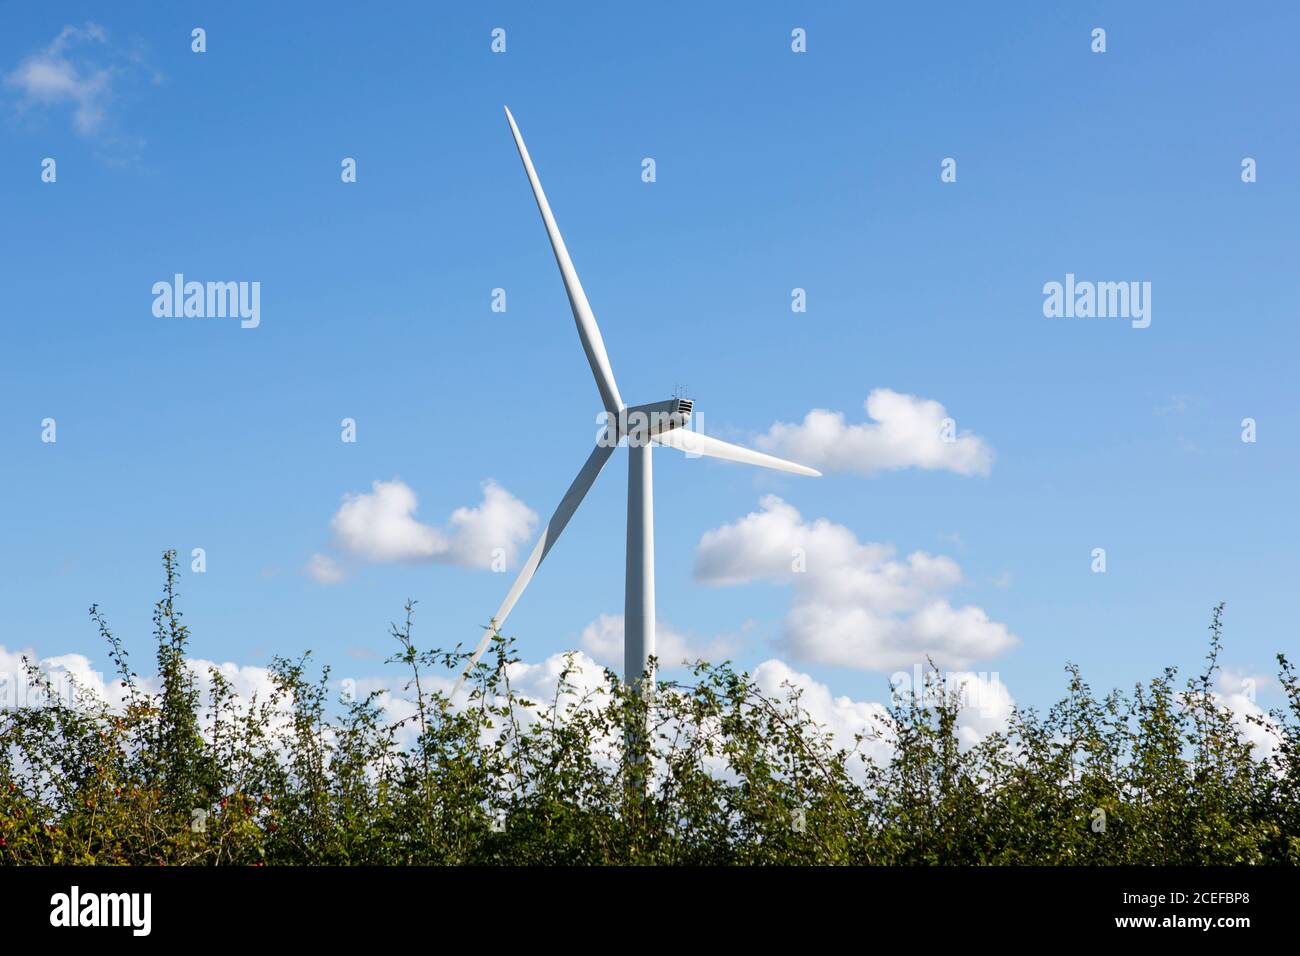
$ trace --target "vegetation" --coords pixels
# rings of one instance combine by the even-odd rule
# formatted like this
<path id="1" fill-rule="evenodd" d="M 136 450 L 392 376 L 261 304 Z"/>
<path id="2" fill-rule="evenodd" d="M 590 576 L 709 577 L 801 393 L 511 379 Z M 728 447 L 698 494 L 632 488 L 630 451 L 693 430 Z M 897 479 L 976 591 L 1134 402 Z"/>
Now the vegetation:
<path id="1" fill-rule="evenodd" d="M 47 688 L 48 700 L 0 712 L 0 862 L 7 864 L 984 864 L 1216 864 L 1300 863 L 1300 683 L 1286 658 L 1278 657 L 1286 705 L 1265 722 L 1276 746 L 1252 752 L 1212 693 L 1220 647 L 1222 606 L 1213 612 L 1206 669 L 1180 687 L 1172 669 L 1127 693 L 1097 697 L 1072 666 L 1066 695 L 1045 713 L 1017 709 L 1005 729 L 967 747 L 958 741 L 959 696 L 940 685 L 894 702 L 880 732 L 892 745 L 889 758 L 872 763 L 862 749 L 838 749 L 802 708 L 797 690 L 773 697 L 727 666 L 698 665 L 688 682 L 660 685 L 651 706 L 607 673 L 597 691 L 584 691 L 566 674 L 552 702 L 527 701 L 510 687 L 511 642 L 497 638 L 494 661 L 478 665 L 472 706 L 454 710 L 429 678 L 463 667 L 464 653 L 416 649 L 411 605 L 393 631 L 412 703 L 409 717 L 392 720 L 377 693 L 331 702 L 327 670 L 312 679 L 306 657 L 274 663 L 275 692 L 267 700 L 241 701 L 218 671 L 203 695 L 185 658 L 188 633 L 177 608 L 175 554 L 167 554 L 165 592 L 156 607 L 157 677 L 146 690 L 100 610 L 90 609 L 124 685 L 124 703 L 111 707 L 83 689 L 66 701 L 29 662 L 27 679 Z"/>

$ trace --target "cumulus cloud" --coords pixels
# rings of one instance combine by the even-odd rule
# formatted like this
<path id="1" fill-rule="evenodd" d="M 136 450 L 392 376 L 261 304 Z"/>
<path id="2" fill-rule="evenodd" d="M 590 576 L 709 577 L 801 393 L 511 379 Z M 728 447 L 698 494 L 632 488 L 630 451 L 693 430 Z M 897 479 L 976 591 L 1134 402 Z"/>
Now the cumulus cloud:
<path id="1" fill-rule="evenodd" d="M 569 704 L 596 707 L 608 700 L 608 686 L 605 679 L 605 670 L 599 663 L 580 651 L 566 653 L 555 653 L 536 663 L 517 661 L 508 665 L 508 676 L 512 687 L 526 697 L 546 707 L 558 704 L 559 711 L 563 712 Z"/>
<path id="2" fill-rule="evenodd" d="M 833 693 L 829 686 L 773 657 L 753 668 L 750 675 L 763 694 L 780 701 L 797 691 L 801 707 L 837 749 L 856 750 L 876 764 L 886 763 L 897 745 L 888 724 L 887 704 Z M 554 707 L 561 716 L 572 707 L 590 710 L 609 704 L 609 694 L 601 659 L 580 651 L 553 654 L 535 663 L 519 661 L 507 665 L 511 689 L 537 704 L 533 709 L 518 712 L 521 726 L 531 725 Z M 1007 689 L 993 676 L 959 673 L 947 675 L 949 688 L 961 692 L 963 704 L 956 730 L 962 747 L 971 746 L 993 731 L 1005 730 L 1013 702 Z M 381 690 L 377 702 L 389 721 L 413 717 L 416 707 L 408 691 L 400 690 L 396 680 L 358 682 L 357 693 Z M 596 741 L 597 758 L 617 761 L 622 734 L 615 731 Z M 454 681 L 439 675 L 427 675 L 426 688 L 449 693 Z M 730 776 L 723 755 L 706 758 L 705 767 L 724 778 Z M 409 721 L 398 734 L 399 742 L 413 744 L 417 728 Z M 470 688 L 462 687 L 454 701 L 456 707 L 470 706 Z M 849 765 L 860 778 L 865 768 L 858 760 Z M 487 733 L 490 740 L 499 731 Z"/>
<path id="3" fill-rule="evenodd" d="M 929 668 L 915 665 L 911 672 L 895 672 L 890 679 L 892 694 L 895 700 L 902 701 L 918 697 L 931 707 L 954 697 L 960 706 L 955 732 L 962 746 L 972 746 L 990 734 L 1007 729 L 1016 703 L 1009 690 L 996 672 L 948 671 L 940 673 L 937 684 Z"/>
<path id="4" fill-rule="evenodd" d="M 886 704 L 833 694 L 829 687 L 778 659 L 768 659 L 751 671 L 754 681 L 766 695 L 783 700 L 792 689 L 800 692 L 800 704 L 838 747 L 853 750 L 857 733 L 866 738 L 860 749 L 873 760 L 887 760 L 894 746 L 885 721 Z M 517 712 L 523 727 L 543 718 L 552 708 L 562 717 L 570 708 L 595 709 L 610 702 L 603 662 L 580 650 L 552 654 L 536 662 L 514 661 L 506 666 L 511 689 L 537 706 Z M 276 697 L 272 672 L 262 667 L 190 658 L 186 662 L 200 694 L 200 726 L 206 730 L 213 719 L 208 705 L 214 668 L 232 686 L 236 710 L 245 711 L 254 699 L 266 705 Z M 381 677 L 342 678 L 333 687 L 356 699 L 377 691 L 376 703 L 389 723 L 404 721 L 395 734 L 400 745 L 413 745 L 418 731 L 415 700 L 405 677 L 391 674 Z M 120 681 L 95 670 L 93 662 L 79 653 L 40 658 L 40 667 L 51 677 L 57 694 L 72 703 L 70 677 L 116 709 L 125 705 L 128 693 Z M 21 655 L 37 660 L 33 649 L 10 653 L 0 644 L 0 688 L 9 692 L 0 696 L 0 708 L 42 702 L 31 688 L 16 689 L 12 679 L 21 672 Z M 972 742 L 991 729 L 1000 729 L 1002 713 L 980 715 L 979 696 L 967 699 L 969 707 L 958 722 L 963 745 Z M 427 673 L 422 678 L 425 691 L 452 692 L 454 674 Z M 598 754 L 616 761 L 623 736 L 615 730 L 605 739 L 597 741 Z M 274 726 L 290 720 L 290 701 L 280 699 L 270 714 Z M 472 688 L 463 685 L 452 702 L 457 707 L 479 706 L 470 699 Z M 137 677 L 137 684 L 143 692 L 157 693 L 160 683 L 156 676 Z M 725 763 L 720 757 L 709 765 L 714 771 L 725 773 Z M 488 741 L 501 731 L 499 727 L 485 731 Z M 603 620 L 606 631 L 613 629 L 609 618 Z"/>
<path id="5" fill-rule="evenodd" d="M 438 562 L 478 568 L 490 568 L 499 560 L 508 565 L 515 563 L 520 547 L 531 535 L 538 515 L 494 481 L 483 482 L 483 501 L 476 507 L 461 507 L 452 512 L 446 527 L 438 528 L 422 523 L 415 515 L 418 503 L 415 492 L 401 480 L 385 481 L 375 480 L 369 493 L 348 494 L 330 523 L 338 546 L 363 560 L 375 562 Z"/>
<path id="6" fill-rule="evenodd" d="M 797 661 L 878 671 L 909 667 L 930 657 L 941 667 L 961 669 L 1011 648 L 1019 641 L 1003 624 L 991 621 L 981 607 L 953 607 L 945 594 L 963 582 L 960 568 L 952 559 L 918 551 L 900 559 L 891 545 L 861 542 L 851 530 L 821 518 L 807 523 L 796 509 L 775 495 L 760 500 L 760 508 L 735 522 L 704 533 L 695 552 L 695 580 L 708 585 L 724 586 L 763 581 L 792 586 L 794 598 L 783 624 L 782 646 Z"/>
<path id="7" fill-rule="evenodd" d="M 799 693 L 799 703 L 837 749 L 858 750 L 877 765 L 889 761 L 895 747 L 885 703 L 834 693 L 829 686 L 776 657 L 762 661 L 750 674 L 760 690 L 770 698 L 785 699 L 792 690 Z M 527 726 L 554 709 L 561 717 L 573 707 L 590 710 L 608 704 L 609 695 L 602 663 L 582 651 L 555 653 L 537 662 L 515 661 L 506 666 L 511 689 L 538 705 L 518 712 L 519 724 Z M 117 709 L 126 704 L 127 690 L 116 677 L 106 678 L 85 655 L 71 653 L 38 658 L 32 647 L 10 651 L 0 644 L 0 709 L 42 705 L 42 698 L 26 679 L 21 658 L 37 661 L 61 699 L 73 704 L 72 681 Z M 952 671 L 942 674 L 945 693 L 960 695 L 961 705 L 955 733 L 964 748 L 1008 727 L 1015 701 L 997 674 Z M 1277 749 L 1279 727 L 1255 701 L 1256 691 L 1271 680 L 1224 669 L 1213 692 L 1215 703 L 1231 712 L 1241 738 L 1253 744 L 1258 758 Z M 200 695 L 200 727 L 208 733 L 213 715 L 208 705 L 213 684 L 212 670 L 218 672 L 234 692 L 233 705 L 243 712 L 255 701 L 267 705 L 276 700 L 275 679 L 268 668 L 202 659 L 185 660 Z M 398 742 L 407 747 L 416 741 L 415 704 L 404 677 L 387 676 L 336 680 L 333 687 L 358 698 L 377 690 L 376 702 L 388 722 L 406 721 L 397 731 Z M 888 692 L 901 696 L 922 685 L 924 670 L 891 674 Z M 614 731 L 597 743 L 599 757 L 616 761 L 622 734 Z M 450 693 L 454 675 L 424 674 L 424 690 Z M 272 726 L 286 726 L 291 719 L 291 701 L 280 698 L 270 712 Z M 161 682 L 155 674 L 135 678 L 143 692 L 158 693 Z M 460 708 L 480 705 L 470 700 L 471 688 L 462 686 L 452 704 Z M 726 775 L 725 763 L 720 756 L 707 763 L 711 770 Z M 484 730 L 489 740 L 501 731 L 499 727 Z M 1262 719 L 1264 727 L 1247 720 L 1248 715 Z"/>
<path id="8" fill-rule="evenodd" d="M 38 657 L 33 648 L 10 652 L 0 644 L 0 709 L 25 706 L 40 706 L 46 703 L 44 691 L 29 680 L 22 662 L 23 657 L 36 663 L 49 682 L 50 689 L 57 698 L 67 704 L 75 704 L 87 694 L 115 708 L 124 707 L 129 695 L 127 687 L 115 673 L 107 675 L 85 655 L 74 653 Z M 216 670 L 228 682 L 237 702 L 270 701 L 275 688 L 271 673 L 267 668 L 201 659 L 186 659 L 185 664 L 192 675 L 201 700 L 200 717 L 204 723 L 211 716 L 206 706 L 213 686 L 212 669 Z M 144 693 L 158 693 L 161 689 L 161 681 L 155 674 L 135 677 L 137 688 Z"/>
<path id="9" fill-rule="evenodd" d="M 663 622 L 656 621 L 656 653 L 661 671 L 702 660 L 718 663 L 734 656 L 740 646 L 737 637 L 727 635 L 708 638 L 682 632 Z M 580 638 L 581 647 L 597 661 L 620 672 L 623 665 L 624 619 L 622 615 L 601 614 L 598 619 L 585 627 Z"/>
<path id="10" fill-rule="evenodd" d="M 761 663 L 751 675 L 761 690 L 770 697 L 784 697 L 788 688 L 800 692 L 800 702 L 813 720 L 831 735 L 833 747 L 853 751 L 857 747 L 873 760 L 883 762 L 888 760 L 893 748 L 893 742 L 887 728 L 888 711 L 885 704 L 855 700 L 845 695 L 834 695 L 828 686 L 815 680 L 809 675 L 795 670 L 779 659 L 770 659 Z M 859 735 L 864 739 L 860 745 L 856 740 Z"/>
<path id="11" fill-rule="evenodd" d="M 848 424 L 843 413 L 817 409 L 808 413 L 801 424 L 777 423 L 757 442 L 763 450 L 827 471 L 851 472 L 871 476 L 883 471 L 912 467 L 950 471 L 963 475 L 989 475 L 995 455 L 985 440 L 966 431 L 959 433 L 944 406 L 937 402 L 883 388 L 871 391 L 864 405 L 870 422 Z"/>
<path id="12" fill-rule="evenodd" d="M 331 556 L 320 553 L 314 553 L 308 561 L 305 570 L 307 574 L 319 583 L 326 585 L 335 585 L 345 580 L 346 575 L 341 565 Z"/>
<path id="13" fill-rule="evenodd" d="M 1231 712 L 1233 722 L 1241 739 L 1250 743 L 1257 756 L 1271 755 L 1277 748 L 1279 728 L 1270 714 L 1256 702 L 1256 692 L 1271 683 L 1270 677 L 1245 674 L 1231 669 L 1223 669 L 1219 673 L 1214 694 L 1215 703 Z"/>
<path id="14" fill-rule="evenodd" d="M 7 85 L 21 92 L 24 106 L 70 105 L 73 109 L 73 127 L 84 136 L 97 131 L 103 123 L 108 103 L 112 97 L 113 68 L 93 66 L 85 57 L 85 50 L 107 45 L 108 37 L 103 27 L 93 23 L 88 23 L 81 27 L 66 26 L 47 47 L 23 60 L 5 79 Z"/>
<path id="15" fill-rule="evenodd" d="M 28 679 L 23 659 L 36 662 L 48 678 L 51 690 L 60 699 L 71 703 L 74 699 L 73 686 L 89 689 L 102 697 L 110 694 L 111 689 L 100 672 L 94 671 L 89 658 L 79 654 L 66 654 L 40 659 L 32 647 L 10 652 L 0 644 L 0 708 L 39 705 L 42 701 L 42 691 Z"/>
<path id="16" fill-rule="evenodd" d="M 834 694 L 828 686 L 793 668 L 783 660 L 774 658 L 762 662 L 753 672 L 754 681 L 765 694 L 774 698 L 784 698 L 789 690 L 798 691 L 800 705 L 831 739 L 834 748 L 852 751 L 856 748 L 874 763 L 882 764 L 891 759 L 896 743 L 889 724 L 887 706 L 883 703 Z M 961 746 L 970 748 L 992 733 L 1007 730 L 1015 701 L 997 676 L 967 672 L 944 673 L 944 685 L 949 692 L 959 694 L 962 704 L 955 731 Z M 891 680 L 891 693 L 907 692 L 903 681 Z"/>
<path id="17" fill-rule="evenodd" d="M 553 707 L 562 716 L 572 708 L 595 709 L 608 703 L 609 696 L 605 678 L 605 668 L 581 651 L 554 653 L 538 662 L 514 661 L 507 665 L 506 674 L 512 691 L 536 704 L 531 708 L 521 708 L 516 714 L 517 723 L 525 727 L 534 723 Z M 417 709 L 412 690 L 405 679 L 387 677 L 353 680 L 349 690 L 359 698 L 377 691 L 376 703 L 390 723 L 404 721 L 395 736 L 399 743 L 407 747 L 416 741 L 419 727 L 415 720 Z M 426 673 L 421 677 L 425 692 L 452 693 L 456 680 L 453 674 Z M 470 700 L 474 688 L 465 683 L 452 698 L 453 708 L 480 706 L 480 702 Z M 615 733 L 599 743 L 611 753 L 622 737 Z M 494 729 L 485 729 L 485 740 L 493 740 L 504 726 L 498 723 Z"/>

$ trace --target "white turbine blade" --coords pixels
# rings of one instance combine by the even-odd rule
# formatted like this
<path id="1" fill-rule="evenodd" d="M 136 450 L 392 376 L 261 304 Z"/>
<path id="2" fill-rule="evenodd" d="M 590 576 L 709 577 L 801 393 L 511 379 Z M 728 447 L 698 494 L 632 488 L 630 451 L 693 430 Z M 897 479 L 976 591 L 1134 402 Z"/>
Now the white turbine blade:
<path id="1" fill-rule="evenodd" d="M 654 442 L 679 449 L 689 454 L 696 454 L 758 466 L 807 476 L 820 477 L 821 473 L 815 469 L 733 444 L 684 428 L 677 428 L 657 435 Z"/>
<path id="2" fill-rule="evenodd" d="M 610 413 L 617 413 L 623 406 L 599 328 L 555 220 L 520 132 L 510 111 L 506 107 L 505 112 L 551 243 L 566 289 L 583 347 L 600 393 L 603 405 Z"/>
<path id="3" fill-rule="evenodd" d="M 614 450 L 615 445 L 598 443 L 560 502 L 529 557 L 521 569 L 510 590 L 492 619 L 498 631 L 583 499 Z M 495 631 L 488 627 L 452 691 L 453 698 L 487 648 Z"/>

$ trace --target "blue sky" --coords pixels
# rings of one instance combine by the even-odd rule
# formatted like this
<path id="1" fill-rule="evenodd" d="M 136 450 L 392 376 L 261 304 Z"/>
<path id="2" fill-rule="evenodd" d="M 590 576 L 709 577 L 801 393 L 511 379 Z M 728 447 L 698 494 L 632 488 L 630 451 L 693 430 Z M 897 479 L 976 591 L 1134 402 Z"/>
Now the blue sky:
<path id="1" fill-rule="evenodd" d="M 878 388 L 937 403 L 993 456 L 986 474 L 916 466 L 808 480 L 656 452 L 658 618 L 705 643 L 722 634 L 746 667 L 775 656 L 853 699 L 881 699 L 892 664 L 830 664 L 788 633 L 798 583 L 708 584 L 702 536 L 758 513 L 767 494 L 870 543 L 951 559 L 962 579 L 936 596 L 954 608 L 975 607 L 1018 639 L 1014 646 L 958 665 L 998 673 L 1019 702 L 1044 704 L 1063 688 L 1063 663 L 1079 662 L 1095 686 L 1129 685 L 1168 664 L 1197 665 L 1212 604 L 1228 601 L 1228 664 L 1244 673 L 1271 673 L 1273 652 L 1295 650 L 1297 383 L 1297 12 L 1287 4 L 1180 5 L 1176 13 L 1121 4 L 877 7 L 849 4 L 658 5 L 554 17 L 527 5 L 340 7 L 65 4 L 14 8 L 0 37 L 0 202 L 6 227 L 4 348 L 0 350 L 0 646 L 103 656 L 84 609 L 98 601 L 138 656 L 145 654 L 162 549 L 205 548 L 208 570 L 181 583 L 196 656 L 253 665 L 310 648 L 340 676 L 380 674 L 388 623 L 414 597 L 424 644 L 473 642 L 513 577 L 448 561 L 371 561 L 350 552 L 330 526 L 345 497 L 399 478 L 418 498 L 418 521 L 444 529 L 454 509 L 477 507 L 489 478 L 545 520 L 589 451 L 599 402 L 501 107 L 517 117 L 598 319 L 626 401 L 654 402 L 684 384 L 713 435 L 750 444 L 819 408 L 867 424 L 863 403 Z M 579 645 L 584 627 L 622 609 L 625 455 L 614 458 L 509 621 L 529 660 Z M 261 323 L 153 316 L 151 286 L 179 272 L 193 279 L 261 282 Z M 1065 278 L 1152 283 L 1152 323 L 1044 317 L 1042 286 Z M 24 63 L 54 55 L 76 70 L 76 96 L 24 86 Z M 327 586 L 304 571 L 314 553 L 339 561 L 347 579 Z M 358 182 L 340 182 L 341 158 L 357 159 Z M 339 441 L 342 418 L 357 420 L 357 443 Z M 207 53 L 190 52 L 193 27 L 207 29 Z M 40 181 L 42 158 L 57 159 L 57 183 Z M 791 52 L 792 28 L 807 29 L 807 53 Z M 507 52 L 489 51 L 492 28 L 506 29 Z M 944 157 L 957 159 L 957 182 L 939 181 Z M 1092 28 L 1106 28 L 1107 52 L 1090 51 Z M 43 418 L 57 419 L 57 443 L 41 442 Z M 792 288 L 807 290 L 807 312 L 791 312 Z M 1242 183 L 1242 158 L 1257 160 L 1258 181 Z M 1090 571 L 1095 547 L 1107 549 L 1107 573 Z M 507 312 L 489 310 L 495 287 L 507 289 Z M 1258 421 L 1257 442 L 1240 440 L 1244 417 Z M 642 182 L 642 158 L 656 160 L 656 182 Z"/>

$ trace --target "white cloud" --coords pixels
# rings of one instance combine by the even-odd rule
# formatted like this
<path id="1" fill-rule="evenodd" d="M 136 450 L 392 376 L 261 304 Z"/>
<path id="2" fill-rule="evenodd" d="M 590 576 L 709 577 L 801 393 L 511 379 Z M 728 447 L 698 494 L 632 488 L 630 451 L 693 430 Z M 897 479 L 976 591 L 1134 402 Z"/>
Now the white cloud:
<path id="1" fill-rule="evenodd" d="M 116 674 L 97 670 L 89 657 L 73 653 L 38 658 L 32 647 L 10 653 L 0 644 L 0 709 L 21 706 L 41 706 L 44 702 L 43 692 L 30 682 L 22 665 L 22 658 L 36 662 L 49 681 L 51 689 L 58 699 L 70 705 L 75 702 L 74 683 L 81 693 L 89 693 L 114 708 L 121 708 L 129 698 L 127 688 Z M 260 702 L 269 701 L 275 686 L 268 668 L 188 658 L 185 663 L 194 678 L 196 688 L 200 694 L 200 722 L 205 725 L 211 716 L 208 705 L 213 683 L 210 671 L 215 667 L 234 690 L 237 705 L 246 705 L 255 695 Z M 156 674 L 135 677 L 136 687 L 143 693 L 157 693 L 162 687 Z"/>
<path id="2" fill-rule="evenodd" d="M 972 746 L 990 734 L 1006 730 L 1015 706 L 1011 693 L 996 673 L 960 671 L 944 673 L 944 685 L 948 693 L 957 695 L 961 703 L 956 729 L 957 736 L 963 745 Z"/>
<path id="3" fill-rule="evenodd" d="M 32 647 L 11 652 L 0 644 L 0 708 L 40 704 L 42 700 L 41 691 L 29 681 L 23 662 L 23 658 L 38 664 L 49 679 L 51 688 L 59 699 L 71 702 L 73 698 L 71 681 L 75 680 L 78 685 L 90 689 L 103 696 L 108 688 L 102 674 L 93 670 L 89 659 L 79 654 L 66 654 L 40 659 Z"/>
<path id="4" fill-rule="evenodd" d="M 521 726 L 531 725 L 554 706 L 561 717 L 573 706 L 589 710 L 608 704 L 609 696 L 605 682 L 605 669 L 584 653 L 576 651 L 553 654 L 536 663 L 516 661 L 507 665 L 506 676 L 514 693 L 533 702 L 537 706 L 517 711 L 516 718 Z M 397 735 L 398 742 L 406 747 L 413 744 L 418 736 L 418 725 L 411 719 L 417 710 L 412 689 L 406 686 L 406 678 L 357 679 L 354 688 L 358 697 L 379 689 L 377 703 L 389 722 L 406 720 Z M 450 694 L 455 684 L 455 675 L 427 672 L 421 678 L 424 691 Z M 467 684 L 462 686 L 453 699 L 453 707 L 479 706 L 479 702 L 470 699 L 474 689 Z M 615 734 L 600 742 L 600 749 L 612 751 L 622 737 Z M 499 723 L 485 731 L 483 739 L 488 742 L 500 734 L 503 725 Z M 560 692 L 562 676 L 565 688 Z"/>
<path id="5" fill-rule="evenodd" d="M 812 718 L 830 734 L 834 748 L 852 751 L 856 747 L 855 736 L 861 735 L 866 738 L 860 746 L 862 751 L 876 761 L 887 761 L 893 748 L 891 736 L 887 730 L 888 711 L 882 703 L 858 701 L 848 697 L 833 695 L 828 686 L 814 680 L 811 676 L 795 670 L 779 659 L 770 659 L 761 663 L 753 672 L 754 681 L 768 697 L 784 698 L 787 686 L 801 692 L 800 702 Z"/>
<path id="6" fill-rule="evenodd" d="M 102 126 L 112 93 L 113 68 L 91 65 L 79 52 L 88 47 L 103 47 L 108 41 L 106 30 L 93 23 L 88 23 L 83 27 L 66 26 L 45 49 L 26 58 L 6 78 L 6 84 L 20 91 L 24 98 L 24 105 L 72 105 L 74 128 L 83 135 L 91 135 Z"/>
<path id="7" fill-rule="evenodd" d="M 319 583 L 329 586 L 341 583 L 346 577 L 344 570 L 336 560 L 328 555 L 320 553 L 314 553 L 309 560 L 305 568 L 306 573 Z"/>
<path id="8" fill-rule="evenodd" d="M 900 560 L 891 545 L 860 542 L 851 530 L 823 519 L 807 523 L 793 506 L 771 494 L 760 500 L 760 510 L 703 535 L 696 549 L 695 578 L 704 584 L 722 586 L 762 581 L 792 585 L 794 598 L 784 622 L 782 644 L 795 660 L 867 670 L 886 671 L 913 666 L 930 656 L 940 668 L 961 668 L 1011 648 L 1019 641 L 1003 624 L 991 621 L 983 610 L 974 606 L 954 608 L 944 594 L 962 583 L 961 569 L 952 559 L 917 551 Z"/>
<path id="9" fill-rule="evenodd" d="M 856 746 L 875 763 L 885 763 L 891 758 L 895 743 L 888 721 L 888 709 L 883 703 L 856 700 L 845 695 L 834 695 L 828 686 L 776 659 L 768 659 L 753 671 L 754 681 L 768 697 L 785 698 L 787 687 L 800 691 L 800 704 L 831 738 L 833 747 L 852 751 Z M 1014 704 L 1009 691 L 996 676 L 966 672 L 949 672 L 944 675 L 946 688 L 960 694 L 961 704 L 955 731 L 962 747 L 971 747 L 990 734 L 1007 729 Z M 906 692 L 907 688 L 894 685 L 893 690 Z M 859 734 L 864 738 L 860 745 L 854 740 Z"/>
<path id="10" fill-rule="evenodd" d="M 780 659 L 770 658 L 750 672 L 755 684 L 769 698 L 784 700 L 792 689 L 800 692 L 800 705 L 830 739 L 833 747 L 852 751 L 856 747 L 876 764 L 889 760 L 894 748 L 886 703 L 834 694 L 828 686 Z M 531 724 L 555 707 L 561 719 L 572 705 L 590 710 L 609 703 L 604 668 L 590 655 L 579 651 L 553 654 L 537 662 L 516 661 L 507 666 L 511 688 L 537 705 L 518 714 L 521 725 Z M 0 644 L 0 709 L 42 703 L 22 674 L 21 657 L 37 661 L 63 699 L 70 703 L 69 678 L 118 709 L 126 702 L 126 689 L 115 676 L 108 680 L 85 655 L 72 653 L 38 658 L 32 648 L 11 652 Z M 962 747 L 971 747 L 990 734 L 1007 729 L 1015 699 L 996 674 L 955 671 L 942 674 L 947 693 L 959 693 L 962 704 L 955 731 Z M 235 709 L 243 712 L 254 699 L 268 705 L 276 696 L 272 671 L 263 667 L 197 659 L 186 659 L 200 695 L 200 727 L 210 729 L 212 716 L 209 704 L 214 668 L 233 689 Z M 1254 745 L 1257 758 L 1265 756 L 1278 746 L 1275 734 L 1246 720 L 1247 714 L 1259 717 L 1276 730 L 1276 724 L 1255 701 L 1255 692 L 1271 679 L 1222 671 L 1214 695 L 1216 703 L 1232 712 L 1241 739 Z M 350 687 L 358 697 L 379 690 L 377 703 L 390 723 L 414 716 L 416 708 L 404 676 L 334 680 L 334 688 Z M 923 671 L 891 675 L 890 692 L 906 695 L 924 675 Z M 599 758 L 616 760 L 622 734 L 614 732 L 596 743 Z M 454 675 L 426 673 L 422 680 L 426 691 L 450 692 Z M 291 702 L 281 699 L 271 713 L 273 725 L 287 726 Z M 419 728 L 410 720 L 396 734 L 400 745 L 412 745 Z M 143 692 L 158 693 L 161 683 L 156 675 L 137 677 L 137 684 Z M 461 708 L 470 705 L 471 687 L 462 687 L 453 704 Z M 707 764 L 714 772 L 726 773 L 722 759 Z M 485 731 L 485 741 L 500 733 L 500 726 Z"/>
<path id="11" fill-rule="evenodd" d="M 413 490 L 400 480 L 386 481 L 375 480 L 370 493 L 348 494 L 330 523 L 337 543 L 346 551 L 372 562 L 439 562 L 479 568 L 491 568 L 498 552 L 507 565 L 515 563 L 520 545 L 530 537 L 537 520 L 536 514 L 502 487 L 491 480 L 483 483 L 483 501 L 476 508 L 460 507 L 452 513 L 446 528 L 435 528 L 416 519 L 417 498 Z"/>
<path id="12" fill-rule="evenodd" d="M 562 675 L 568 688 L 558 699 L 560 713 L 568 704 L 585 702 L 586 706 L 596 706 L 608 700 L 605 670 L 598 662 L 581 652 L 553 654 L 538 663 L 517 662 L 510 664 L 507 673 L 513 688 L 542 707 L 549 707 L 557 702 L 556 694 Z"/>
<path id="13" fill-rule="evenodd" d="M 501 548 L 507 565 L 514 564 L 520 546 L 530 538 L 538 519 L 537 514 L 495 482 L 489 480 L 483 484 L 484 500 L 477 508 L 460 507 L 453 512 L 450 519 L 450 542 L 448 556 L 455 563 L 470 567 L 491 567 L 494 549 Z"/>
<path id="14" fill-rule="evenodd" d="M 725 635 L 712 638 L 704 638 L 682 632 L 661 621 L 656 621 L 656 653 L 661 671 L 702 660 L 719 663 L 734 656 L 739 647 L 739 640 L 733 636 Z M 601 614 L 597 620 L 591 623 L 583 630 L 580 640 L 582 648 L 597 661 L 621 673 L 623 666 L 624 619 L 622 615 Z"/>
<path id="15" fill-rule="evenodd" d="M 895 745 L 886 721 L 888 713 L 885 704 L 832 694 L 830 688 L 778 659 L 768 659 L 750 673 L 755 683 L 766 696 L 784 701 L 791 689 L 800 691 L 800 705 L 823 731 L 831 735 L 832 746 L 852 751 L 856 747 L 874 762 L 888 762 Z M 608 704 L 609 696 L 601 663 L 581 651 L 553 654 L 536 663 L 516 662 L 507 666 L 511 688 L 538 706 L 520 713 L 520 725 L 529 725 L 554 707 L 562 716 L 571 705 L 591 710 Z M 963 713 L 958 720 L 958 733 L 964 746 L 971 744 L 993 729 L 1003 729 L 1010 707 L 992 714 Z M 358 688 L 360 694 L 380 686 L 388 688 L 378 700 L 390 721 L 413 715 L 416 709 L 408 693 L 395 690 L 395 682 L 385 681 Z M 622 734 L 614 732 L 595 742 L 598 759 L 617 760 Z M 721 776 L 730 777 L 724 757 L 717 755 L 704 761 L 707 768 Z M 448 692 L 454 681 L 435 674 L 426 678 L 426 687 Z M 410 724 L 398 735 L 401 741 L 410 745 L 416 735 Z M 468 705 L 470 688 L 462 688 L 455 702 L 460 708 Z M 556 696 L 562 674 L 568 690 Z M 856 761 L 849 766 L 860 778 L 861 764 Z M 858 733 L 866 738 L 860 746 L 854 740 Z M 981 700 L 977 695 L 966 700 Z"/>
<path id="16" fill-rule="evenodd" d="M 853 472 L 870 476 L 882 471 L 912 467 L 950 471 L 963 475 L 989 475 L 994 457 L 991 447 L 979 436 L 953 429 L 950 442 L 945 440 L 945 420 L 950 417 L 942 404 L 883 388 L 872 390 L 864 405 L 871 422 L 846 424 L 844 413 L 818 409 L 809 412 L 801 424 L 776 423 L 757 443 L 766 451 L 827 471 Z"/>
<path id="17" fill-rule="evenodd" d="M 1256 692 L 1271 683 L 1270 677 L 1244 674 L 1230 669 L 1222 669 L 1218 675 L 1217 688 L 1213 695 L 1216 703 L 1230 711 L 1238 733 L 1241 739 L 1250 743 L 1257 756 L 1269 755 L 1277 748 L 1278 737 L 1267 728 L 1278 730 L 1276 723 L 1270 714 L 1256 702 Z"/>

